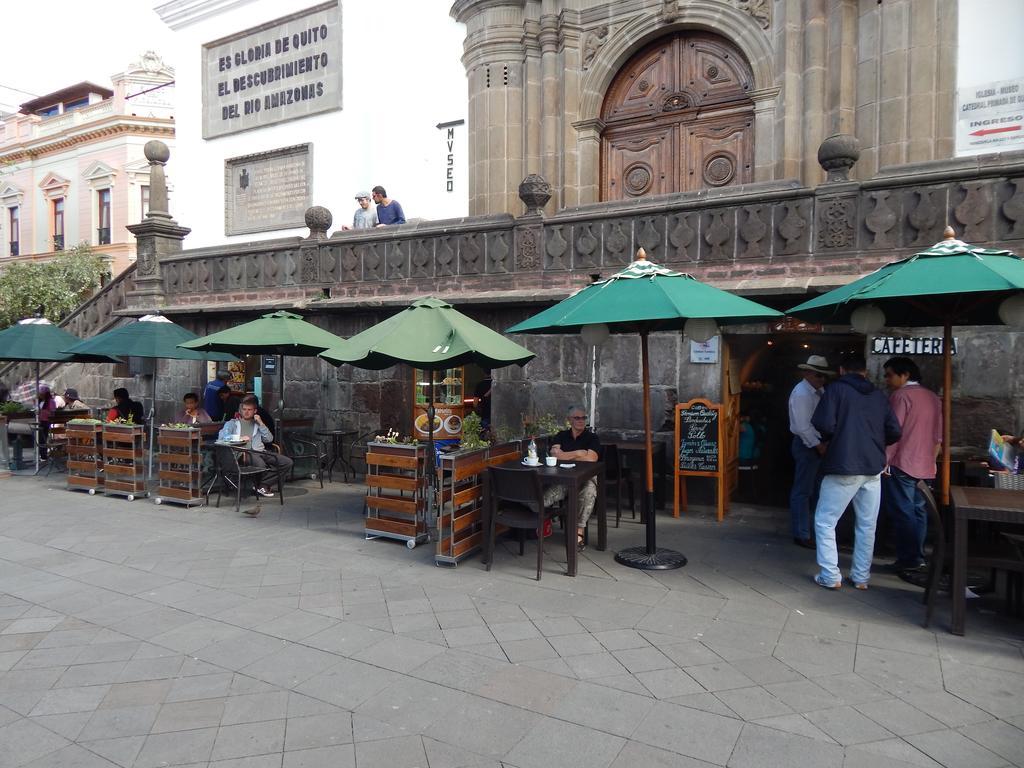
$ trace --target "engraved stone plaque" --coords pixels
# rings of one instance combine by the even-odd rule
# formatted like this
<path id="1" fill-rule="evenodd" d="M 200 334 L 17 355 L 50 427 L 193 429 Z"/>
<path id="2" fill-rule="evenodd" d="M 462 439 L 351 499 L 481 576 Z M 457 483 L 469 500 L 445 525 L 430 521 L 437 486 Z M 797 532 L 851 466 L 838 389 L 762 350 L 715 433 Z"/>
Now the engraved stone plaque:
<path id="1" fill-rule="evenodd" d="M 202 49 L 203 138 L 208 139 L 342 108 L 342 42 L 340 0 L 329 0 L 307 9 L 205 44 Z"/>
<path id="2" fill-rule="evenodd" d="M 308 143 L 255 154 L 227 159 L 225 163 L 225 235 L 233 235 L 293 228 L 305 226 L 304 213 L 312 205 L 312 145 Z"/>

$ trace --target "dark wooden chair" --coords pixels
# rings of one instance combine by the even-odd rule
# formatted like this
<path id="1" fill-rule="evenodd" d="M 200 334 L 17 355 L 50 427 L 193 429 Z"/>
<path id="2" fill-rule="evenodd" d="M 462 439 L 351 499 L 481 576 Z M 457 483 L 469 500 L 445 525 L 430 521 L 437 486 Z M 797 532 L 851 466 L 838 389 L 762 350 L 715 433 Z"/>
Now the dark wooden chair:
<path id="1" fill-rule="evenodd" d="M 622 512 L 622 491 L 624 487 L 627 492 L 631 517 L 636 519 L 635 492 L 632 471 L 621 462 L 617 446 L 613 444 L 604 444 L 602 448 L 602 455 L 601 459 L 605 465 L 605 482 L 607 491 L 614 489 L 616 509 L 615 526 L 619 528 Z"/>
<path id="2" fill-rule="evenodd" d="M 217 444 L 215 448 L 215 459 L 217 463 L 219 477 L 217 501 L 216 506 L 219 508 L 223 490 L 226 484 L 233 487 L 236 493 L 236 512 L 240 512 L 240 505 L 243 487 L 249 482 L 255 484 L 268 475 L 276 475 L 278 494 L 282 506 L 284 502 L 283 493 L 283 478 L 279 470 L 263 468 L 244 463 L 238 460 L 240 453 L 229 446 Z M 212 486 L 207 492 L 207 503 Z"/>
<path id="3" fill-rule="evenodd" d="M 544 522 L 564 515 L 560 508 L 544 508 L 543 489 L 539 474 L 529 469 L 489 467 L 487 471 L 488 489 L 486 536 L 484 554 L 486 570 L 490 571 L 493 561 L 497 526 L 501 525 L 516 530 L 518 536 L 520 557 L 525 554 L 525 540 L 527 531 L 534 531 L 537 538 L 537 581 L 541 579 L 543 564 Z M 574 538 L 575 526 L 565 524 L 566 553 L 567 561 L 570 556 L 569 547 L 577 545 Z"/>
<path id="4" fill-rule="evenodd" d="M 935 599 L 944 571 L 952 573 L 953 561 L 952 548 L 946 537 L 945 525 L 931 490 L 925 482 L 919 481 L 917 487 L 924 497 L 928 514 L 928 524 L 934 540 L 923 600 L 926 607 L 923 625 L 927 629 L 933 616 Z M 1016 550 L 1012 536 L 1005 535 L 990 546 L 976 546 L 968 556 L 966 568 L 1001 570 L 1007 574 L 1006 597 L 1008 611 L 1019 612 L 1021 595 L 1020 583 L 1024 569 L 1024 561 Z"/>

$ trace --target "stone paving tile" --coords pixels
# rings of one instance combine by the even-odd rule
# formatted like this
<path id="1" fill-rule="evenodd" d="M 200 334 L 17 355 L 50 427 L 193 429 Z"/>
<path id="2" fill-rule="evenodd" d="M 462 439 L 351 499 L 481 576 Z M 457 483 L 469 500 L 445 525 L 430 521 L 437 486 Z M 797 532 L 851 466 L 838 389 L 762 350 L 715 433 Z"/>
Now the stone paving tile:
<path id="1" fill-rule="evenodd" d="M 565 722 L 548 718 L 527 733 L 521 741 L 507 755 L 508 762 L 521 768 L 548 768 L 552 765 L 557 765 L 561 768 L 607 768 L 625 745 L 624 739 L 604 733 Z"/>
<path id="2" fill-rule="evenodd" d="M 602 686 L 588 683 L 578 683 L 548 713 L 560 719 L 598 730 L 624 737 L 630 737 L 656 703 L 652 699 Z"/>
<path id="3" fill-rule="evenodd" d="M 421 737 L 417 735 L 406 736 L 359 743 L 355 745 L 356 763 L 362 768 L 425 768 L 427 760 Z"/>
<path id="4" fill-rule="evenodd" d="M 843 768 L 844 752 L 842 747 L 750 723 L 744 726 L 727 764 L 729 768 L 790 768 L 795 765 L 809 765 L 818 768 Z"/>
<path id="5" fill-rule="evenodd" d="M 856 706 L 857 711 L 883 726 L 896 735 L 903 736 L 943 729 L 943 724 L 901 699 L 886 699 L 862 703 Z"/>
<path id="6" fill-rule="evenodd" d="M 680 696 L 703 692 L 704 688 L 690 676 L 681 670 L 674 668 L 670 669 L 662 669 L 635 673 L 634 677 L 657 699 L 668 699 Z"/>
<path id="7" fill-rule="evenodd" d="M 762 687 L 752 687 L 724 690 L 716 693 L 716 697 L 744 720 L 758 720 L 792 713 L 792 709 Z"/>
<path id="8" fill-rule="evenodd" d="M 845 706 L 809 712 L 804 715 L 811 723 L 826 733 L 839 744 L 849 745 L 884 740 L 892 737 L 892 732 L 876 722 L 850 707 Z"/>
<path id="9" fill-rule="evenodd" d="M 687 667 L 683 670 L 707 690 L 711 692 L 736 688 L 745 688 L 753 686 L 753 681 L 726 662 L 720 661 L 716 663 Z"/>
<path id="10" fill-rule="evenodd" d="M 286 752 L 283 759 L 282 768 L 356 768 L 355 750 L 352 744 Z"/>
<path id="11" fill-rule="evenodd" d="M 665 702 L 656 702 L 652 709 L 631 736 L 636 741 L 702 760 L 723 765 L 732 753 L 742 727 L 741 721 L 718 715 Z"/>
<path id="12" fill-rule="evenodd" d="M 946 768 L 1000 768 L 1006 764 L 1006 759 L 975 742 L 955 730 L 944 730 L 905 737 L 908 742 Z"/>
<path id="13" fill-rule="evenodd" d="M 543 714 L 553 714 L 563 700 L 577 688 L 577 682 L 570 677 L 557 674 L 552 674 L 551 670 L 534 668 L 523 665 L 514 665 L 498 671 L 486 678 L 472 693 L 489 699 Z"/>
<path id="14" fill-rule="evenodd" d="M 882 757 L 887 767 L 890 762 L 900 765 L 907 765 L 920 766 L 920 768 L 939 768 L 940 764 L 906 741 L 898 738 L 894 738 L 873 742 L 861 744 L 854 747 L 848 747 L 846 751 L 848 762 L 852 756 L 868 755 L 873 756 L 875 767 Z"/>
<path id="15" fill-rule="evenodd" d="M 603 652 L 597 654 L 569 657 L 565 661 L 576 676 L 582 679 L 603 678 L 627 674 L 628 670 L 610 653 Z"/>
<path id="16" fill-rule="evenodd" d="M 217 734 L 217 728 L 207 728 L 195 730 L 152 735 L 148 736 L 134 763 L 134 768 L 159 768 L 170 765 L 186 765 L 192 763 L 205 763 L 209 759 Z"/>
<path id="17" fill-rule="evenodd" d="M 1005 718 L 1024 714 L 1024 696 L 1020 695 L 1024 687 L 1024 676 L 1005 671 L 975 665 L 945 663 L 942 670 L 945 690 L 953 694 L 996 717 Z"/>
<path id="18" fill-rule="evenodd" d="M 283 751 L 285 728 L 285 719 L 275 721 L 229 725 L 223 725 L 219 728 L 210 757 L 212 761 L 253 756 Z"/>
<path id="19" fill-rule="evenodd" d="M 995 721 L 961 727 L 959 731 L 974 742 L 997 754 L 1014 765 L 1024 765 L 1024 730 L 1004 722 Z"/>
<path id="20" fill-rule="evenodd" d="M 821 741 L 835 745 L 836 741 L 808 721 L 805 716 L 797 714 L 790 714 L 764 718 L 754 721 L 759 725 Z"/>

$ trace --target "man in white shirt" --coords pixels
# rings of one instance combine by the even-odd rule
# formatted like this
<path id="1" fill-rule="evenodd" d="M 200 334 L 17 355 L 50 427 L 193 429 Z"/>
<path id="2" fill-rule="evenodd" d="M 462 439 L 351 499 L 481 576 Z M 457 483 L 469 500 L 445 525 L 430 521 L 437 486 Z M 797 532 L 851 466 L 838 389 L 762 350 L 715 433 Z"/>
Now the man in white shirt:
<path id="1" fill-rule="evenodd" d="M 818 432 L 811 423 L 811 418 L 820 400 L 827 377 L 835 373 L 828 369 L 827 359 L 819 355 L 811 355 L 806 362 L 797 366 L 802 372 L 802 379 L 791 392 L 788 403 L 790 431 L 793 435 L 791 450 L 795 465 L 794 478 L 790 497 L 791 527 L 794 543 L 801 547 L 815 549 L 810 533 L 810 517 L 811 501 L 815 493 L 820 462 L 826 448 Z"/>

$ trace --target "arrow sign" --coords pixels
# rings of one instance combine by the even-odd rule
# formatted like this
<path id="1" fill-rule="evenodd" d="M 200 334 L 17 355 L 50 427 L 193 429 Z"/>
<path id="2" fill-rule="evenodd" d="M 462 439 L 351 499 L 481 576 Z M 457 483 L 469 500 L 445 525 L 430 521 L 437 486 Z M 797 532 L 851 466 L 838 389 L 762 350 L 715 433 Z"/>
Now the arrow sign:
<path id="1" fill-rule="evenodd" d="M 994 134 L 1017 131 L 1021 130 L 1021 125 L 1013 125 L 1004 127 L 994 128 L 980 129 L 969 134 L 971 136 L 984 136 Z"/>

